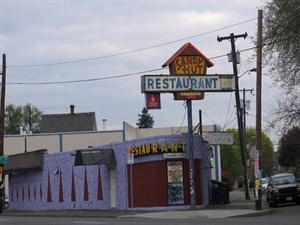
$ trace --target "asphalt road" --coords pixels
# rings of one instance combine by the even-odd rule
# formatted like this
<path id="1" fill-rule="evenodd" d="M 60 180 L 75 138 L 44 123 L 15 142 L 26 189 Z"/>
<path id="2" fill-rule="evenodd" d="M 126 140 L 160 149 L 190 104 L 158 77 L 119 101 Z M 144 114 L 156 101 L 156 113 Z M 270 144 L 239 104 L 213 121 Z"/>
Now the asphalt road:
<path id="1" fill-rule="evenodd" d="M 221 219 L 196 218 L 182 219 L 160 219 L 138 218 L 130 218 L 132 217 L 124 218 L 73 218 L 51 217 L 0 217 L 0 225 L 151 225 L 155 224 L 164 225 L 180 225 L 184 224 L 189 225 L 222 225 L 261 225 L 300 225 L 300 205 L 280 205 L 275 211 L 275 213 L 261 216 L 253 217 L 241 217 Z"/>

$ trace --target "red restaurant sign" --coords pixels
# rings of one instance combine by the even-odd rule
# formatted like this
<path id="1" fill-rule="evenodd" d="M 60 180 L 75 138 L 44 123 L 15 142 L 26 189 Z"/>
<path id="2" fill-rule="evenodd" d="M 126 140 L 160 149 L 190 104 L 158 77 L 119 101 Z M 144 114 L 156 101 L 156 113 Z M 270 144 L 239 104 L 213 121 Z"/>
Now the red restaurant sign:
<path id="1" fill-rule="evenodd" d="M 146 108 L 149 109 L 159 109 L 161 108 L 160 93 L 146 93 Z"/>

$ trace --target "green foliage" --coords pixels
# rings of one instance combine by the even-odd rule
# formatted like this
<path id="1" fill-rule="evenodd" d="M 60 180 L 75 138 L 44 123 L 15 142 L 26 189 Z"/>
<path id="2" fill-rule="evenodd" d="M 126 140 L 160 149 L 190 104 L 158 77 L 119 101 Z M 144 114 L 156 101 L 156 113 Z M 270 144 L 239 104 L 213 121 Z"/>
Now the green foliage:
<path id="1" fill-rule="evenodd" d="M 286 126 L 280 126 L 285 130 L 293 125 L 298 125 L 300 120 L 300 99 L 299 97 L 300 91 L 299 87 L 300 83 L 300 39 L 299 35 L 300 31 L 300 13 L 299 0 L 273 0 L 268 2 L 264 8 L 264 22 L 263 35 L 264 45 L 263 49 L 264 53 L 264 63 L 267 67 L 268 73 L 273 79 L 277 85 L 284 92 L 277 100 L 276 106 L 272 110 L 274 117 L 274 123 L 282 123 Z"/>
<path id="2" fill-rule="evenodd" d="M 241 158 L 239 140 L 238 135 L 238 130 L 233 129 L 229 129 L 225 132 L 229 132 L 233 133 L 234 139 L 234 146 L 221 146 L 221 164 L 222 170 L 229 171 L 236 177 L 242 174 L 242 163 Z M 274 160 L 275 153 L 274 152 L 273 145 L 270 139 L 266 134 L 262 132 L 262 141 L 261 158 L 260 156 L 261 164 L 261 169 L 265 174 L 269 174 L 272 168 Z M 253 169 L 254 162 L 253 164 L 254 158 L 253 160 L 254 153 L 256 146 L 256 135 L 255 137 L 256 132 L 254 128 L 248 128 L 246 131 L 246 152 L 247 150 L 246 158 L 249 159 L 250 165 L 248 169 L 251 173 L 248 174 L 253 174 L 254 168 Z"/>
<path id="3" fill-rule="evenodd" d="M 242 163 L 241 161 L 239 148 L 236 146 L 227 146 L 223 145 L 225 146 L 221 146 L 221 165 L 222 171 L 230 171 L 234 177 L 237 177 L 242 174 Z"/>
<path id="4" fill-rule="evenodd" d="M 144 107 L 142 111 L 142 114 L 138 114 L 138 122 L 135 124 L 137 125 L 139 129 L 144 128 L 152 128 L 154 124 L 154 122 L 153 117 L 149 114 L 147 109 Z"/>
<path id="5" fill-rule="evenodd" d="M 281 166 L 289 168 L 299 166 L 298 164 L 300 156 L 300 128 L 298 127 L 293 127 L 285 133 L 281 138 L 279 142 L 278 157 L 278 162 Z"/>
<path id="6" fill-rule="evenodd" d="M 12 104 L 7 105 L 5 109 L 5 134 L 19 134 L 20 132 L 20 126 L 22 126 L 23 130 L 32 131 L 32 133 L 38 133 L 39 131 L 40 124 L 42 115 L 42 112 L 37 108 L 28 103 L 26 106 L 16 106 Z"/>
<path id="7" fill-rule="evenodd" d="M 273 144 L 269 137 L 263 132 L 261 133 L 262 147 L 261 151 L 260 160 L 261 169 L 266 175 L 270 174 L 271 170 L 272 169 L 275 155 L 274 150 Z M 251 155 L 254 156 L 254 152 L 256 148 L 256 132 L 255 128 L 248 128 L 246 131 L 246 142 L 247 158 L 250 159 Z M 255 169 L 251 170 L 254 171 L 254 170 Z"/>

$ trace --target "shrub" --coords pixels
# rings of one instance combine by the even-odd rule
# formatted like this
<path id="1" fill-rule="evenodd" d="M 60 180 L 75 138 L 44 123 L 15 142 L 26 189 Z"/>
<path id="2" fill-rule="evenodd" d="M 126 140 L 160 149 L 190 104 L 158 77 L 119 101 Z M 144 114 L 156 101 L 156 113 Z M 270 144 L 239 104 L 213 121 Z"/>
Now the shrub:
<path id="1" fill-rule="evenodd" d="M 234 186 L 235 180 L 235 178 L 233 174 L 231 173 L 233 172 L 223 170 L 221 173 L 222 181 L 223 182 L 227 183 L 229 187 L 229 191 L 232 191 Z"/>

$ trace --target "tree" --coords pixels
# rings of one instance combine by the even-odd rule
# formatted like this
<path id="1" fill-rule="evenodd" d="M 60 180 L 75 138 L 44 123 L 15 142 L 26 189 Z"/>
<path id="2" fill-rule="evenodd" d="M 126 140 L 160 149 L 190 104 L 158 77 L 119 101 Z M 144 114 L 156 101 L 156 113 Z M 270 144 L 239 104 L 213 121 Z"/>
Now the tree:
<path id="1" fill-rule="evenodd" d="M 237 177 L 241 175 L 242 173 L 242 163 L 238 146 L 234 145 L 235 146 L 227 146 L 223 145 L 225 146 L 221 146 L 221 165 L 222 171 L 229 171 L 232 173 L 234 177 Z"/>
<path id="2" fill-rule="evenodd" d="M 300 100 L 299 96 L 300 92 L 300 42 L 300 13 L 299 0 L 273 0 L 265 4 L 264 11 L 264 29 L 263 33 L 264 45 L 264 62 L 267 66 L 269 75 L 273 78 L 276 84 L 283 92 L 282 96 L 278 99 L 273 111 L 274 119 L 274 123 L 282 122 L 286 126 L 281 126 L 284 128 L 299 124 L 300 120 Z"/>
<path id="3" fill-rule="evenodd" d="M 221 146 L 221 164 L 222 170 L 230 171 L 236 177 L 242 174 L 242 164 L 240 156 L 240 148 L 238 135 L 238 131 L 234 129 L 229 129 L 225 132 L 229 132 L 233 133 L 234 141 L 234 146 Z M 264 173 L 265 174 L 269 175 L 273 165 L 275 155 L 273 145 L 270 139 L 266 134 L 262 132 L 262 147 L 260 160 L 261 168 Z M 254 128 L 247 128 L 246 133 L 246 158 L 249 159 L 249 176 L 250 174 L 254 175 L 254 163 L 253 165 L 254 157 L 254 152 L 256 144 L 255 132 L 256 132 Z"/>
<path id="4" fill-rule="evenodd" d="M 144 107 L 142 110 L 142 114 L 138 114 L 138 122 L 135 124 L 137 125 L 139 129 L 144 128 L 152 128 L 154 124 L 154 122 L 153 117 L 149 114 L 147 109 Z"/>
<path id="5" fill-rule="evenodd" d="M 22 129 L 26 131 L 30 131 L 33 133 L 38 133 L 39 131 L 42 114 L 42 112 L 36 107 L 31 105 L 28 102 L 26 106 L 16 106 L 12 104 L 7 105 L 5 109 L 5 134 L 19 134 L 20 132 L 20 127 L 22 127 Z"/>
<path id="6" fill-rule="evenodd" d="M 278 157 L 278 162 L 281 166 L 289 168 L 294 167 L 299 167 L 300 165 L 300 128 L 295 126 L 288 130 L 281 138 L 279 142 Z"/>

